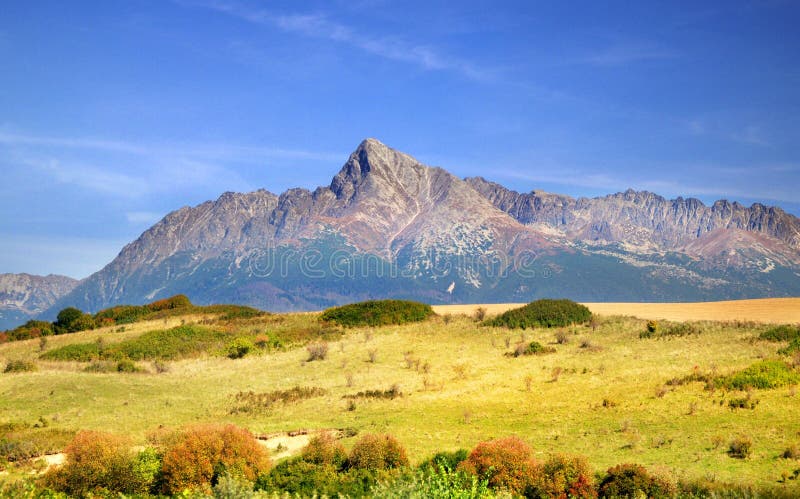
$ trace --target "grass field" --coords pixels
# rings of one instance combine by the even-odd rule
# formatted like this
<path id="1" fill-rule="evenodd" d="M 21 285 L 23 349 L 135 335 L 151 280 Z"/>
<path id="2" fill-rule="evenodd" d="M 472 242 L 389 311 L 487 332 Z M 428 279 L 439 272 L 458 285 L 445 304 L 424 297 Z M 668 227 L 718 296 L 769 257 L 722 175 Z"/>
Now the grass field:
<path id="1" fill-rule="evenodd" d="M 87 373 L 79 363 L 40 361 L 38 339 L 0 345 L 0 361 L 28 359 L 38 363 L 37 372 L 0 375 L 0 423 L 47 421 L 50 428 L 105 430 L 129 435 L 143 443 L 147 433 L 159 427 L 210 421 L 232 422 L 259 433 L 328 428 L 392 433 L 405 445 L 413 462 L 419 462 L 438 451 L 472 447 L 481 440 L 511 435 L 523 437 L 541 458 L 558 451 L 585 455 L 597 472 L 622 462 L 634 462 L 684 478 L 712 478 L 726 482 L 776 485 L 782 474 L 800 468 L 800 461 L 779 458 L 788 445 L 800 443 L 800 398 L 794 386 L 753 392 L 751 396 L 759 401 L 756 409 L 729 409 L 727 401 L 744 393 L 705 390 L 701 382 L 665 388 L 665 381 L 697 371 L 733 372 L 764 358 L 774 358 L 781 345 L 755 339 L 765 326 L 727 322 L 698 323 L 699 334 L 663 339 L 639 339 L 648 318 L 750 320 L 797 323 L 800 299 L 708 304 L 587 304 L 592 311 L 603 315 L 594 326 L 518 331 L 481 327 L 467 315 L 478 306 L 435 307 L 438 317 L 413 325 L 349 329 L 341 340 L 330 343 L 327 359 L 308 362 L 305 348 L 246 356 L 242 359 L 208 356 L 170 362 L 168 372 L 158 374 L 148 362 L 139 363 L 147 373 Z M 297 386 L 322 388 L 326 394 L 260 411 L 231 413 L 238 392 L 265 392 Z M 49 338 L 47 350 L 71 343 L 91 342 L 101 335 L 107 344 L 200 317 L 184 317 L 127 326 L 123 333 L 111 328 Z M 554 354 L 515 358 L 506 355 L 518 341 L 534 339 L 556 349 Z M 748 459 L 732 459 L 726 452 L 729 440 L 743 434 L 754 440 L 754 454 Z M 385 390 L 397 384 L 404 396 L 393 399 L 346 398 L 367 390 Z M 316 314 L 295 314 L 286 319 L 299 327 L 316 322 Z M 502 306 L 486 306 L 490 314 L 498 313 Z M 555 342 L 558 331 L 563 332 L 562 343 Z M 798 488 L 797 480 L 785 485 Z"/>

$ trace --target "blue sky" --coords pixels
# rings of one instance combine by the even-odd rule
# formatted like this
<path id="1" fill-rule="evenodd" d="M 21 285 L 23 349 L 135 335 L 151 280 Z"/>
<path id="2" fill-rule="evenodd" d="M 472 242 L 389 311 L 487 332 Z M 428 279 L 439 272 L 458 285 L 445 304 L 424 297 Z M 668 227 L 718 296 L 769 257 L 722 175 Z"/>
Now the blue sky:
<path id="1" fill-rule="evenodd" d="M 601 195 L 633 187 L 666 195 L 776 204 L 800 215 L 800 3 L 795 1 L 643 2 L 394 2 L 375 0 L 292 2 L 200 0 L 148 1 L 2 2 L 0 15 L 0 272 L 60 273 L 83 278 L 109 262 L 119 250 L 167 212 L 218 197 L 222 192 L 326 185 L 362 139 L 370 136 L 460 176 L 481 175 L 521 191 L 539 189 L 574 195 Z"/>

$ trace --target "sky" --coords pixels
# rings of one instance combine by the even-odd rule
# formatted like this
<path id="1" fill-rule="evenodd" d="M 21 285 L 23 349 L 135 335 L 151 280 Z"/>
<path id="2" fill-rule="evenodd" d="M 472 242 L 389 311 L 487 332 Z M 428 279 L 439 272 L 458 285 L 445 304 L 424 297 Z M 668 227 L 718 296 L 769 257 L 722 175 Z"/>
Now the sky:
<path id="1" fill-rule="evenodd" d="M 542 190 L 578 196 L 599 196 L 632 188 L 652 191 L 667 197 L 697 197 L 707 203 L 719 198 L 776 205 L 800 215 L 800 1 L 721 1 L 559 2 L 330 0 L 325 2 L 222 0 L 34 1 L 0 1 L 0 271 L 87 277 L 112 260 L 122 248 L 168 212 L 219 197 L 223 192 L 265 189 L 278 194 L 288 188 L 327 185 L 362 139 L 371 137 L 461 177 L 480 175 L 519 191 Z"/>

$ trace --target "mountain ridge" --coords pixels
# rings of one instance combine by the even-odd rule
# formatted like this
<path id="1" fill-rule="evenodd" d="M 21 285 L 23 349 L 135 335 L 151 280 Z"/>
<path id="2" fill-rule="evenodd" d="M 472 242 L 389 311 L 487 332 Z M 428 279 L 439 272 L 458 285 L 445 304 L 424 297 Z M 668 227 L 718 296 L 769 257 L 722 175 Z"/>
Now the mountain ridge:
<path id="1" fill-rule="evenodd" d="M 120 303 L 142 303 L 180 292 L 200 303 L 230 301 L 276 310 L 312 309 L 374 297 L 403 297 L 438 303 L 474 301 L 522 301 L 548 295 L 611 301 L 627 299 L 671 301 L 800 294 L 799 270 L 800 220 L 777 208 L 755 205 L 749 209 L 736 202 L 718 201 L 711 208 L 692 198 L 669 200 L 652 193 L 631 190 L 598 198 L 577 198 L 534 191 L 525 195 L 481 178 L 460 179 L 441 168 L 428 166 L 373 139 L 363 140 L 328 185 L 311 190 L 296 187 L 277 195 L 262 189 L 247 193 L 225 192 L 218 199 L 172 211 L 123 249 L 115 259 L 59 300 L 47 313 L 69 303 L 90 311 Z M 351 271 L 360 264 L 374 267 L 357 276 Z M 321 268 L 307 269 L 312 252 Z M 336 272 L 343 261 L 348 272 Z M 272 268 L 276 261 L 281 267 L 280 275 Z"/>

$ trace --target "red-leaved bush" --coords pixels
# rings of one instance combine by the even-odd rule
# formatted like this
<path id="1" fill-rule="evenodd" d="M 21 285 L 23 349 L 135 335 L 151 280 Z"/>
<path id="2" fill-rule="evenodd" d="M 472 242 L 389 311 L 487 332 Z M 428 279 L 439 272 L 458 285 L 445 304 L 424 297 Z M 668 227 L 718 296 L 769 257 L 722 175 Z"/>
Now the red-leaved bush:
<path id="1" fill-rule="evenodd" d="M 164 493 L 171 495 L 187 490 L 198 490 L 208 493 L 218 477 L 227 471 L 253 482 L 258 475 L 268 470 L 271 463 L 266 451 L 249 431 L 232 425 L 207 424 L 188 427 L 176 435 L 166 438 L 167 444 L 162 461 L 162 487 Z"/>
<path id="2" fill-rule="evenodd" d="M 393 436 L 384 434 L 366 434 L 352 447 L 348 462 L 351 467 L 360 469 L 377 470 L 393 469 L 405 466 L 409 463 L 405 450 Z"/>
<path id="3" fill-rule="evenodd" d="M 526 490 L 534 484 L 539 471 L 539 466 L 533 458 L 530 447 L 518 437 L 507 437 L 479 443 L 472 451 L 466 460 L 459 465 L 459 469 L 478 476 L 482 480 L 487 480 L 490 487 L 497 489 L 505 489 L 514 494 L 524 494 Z"/>

